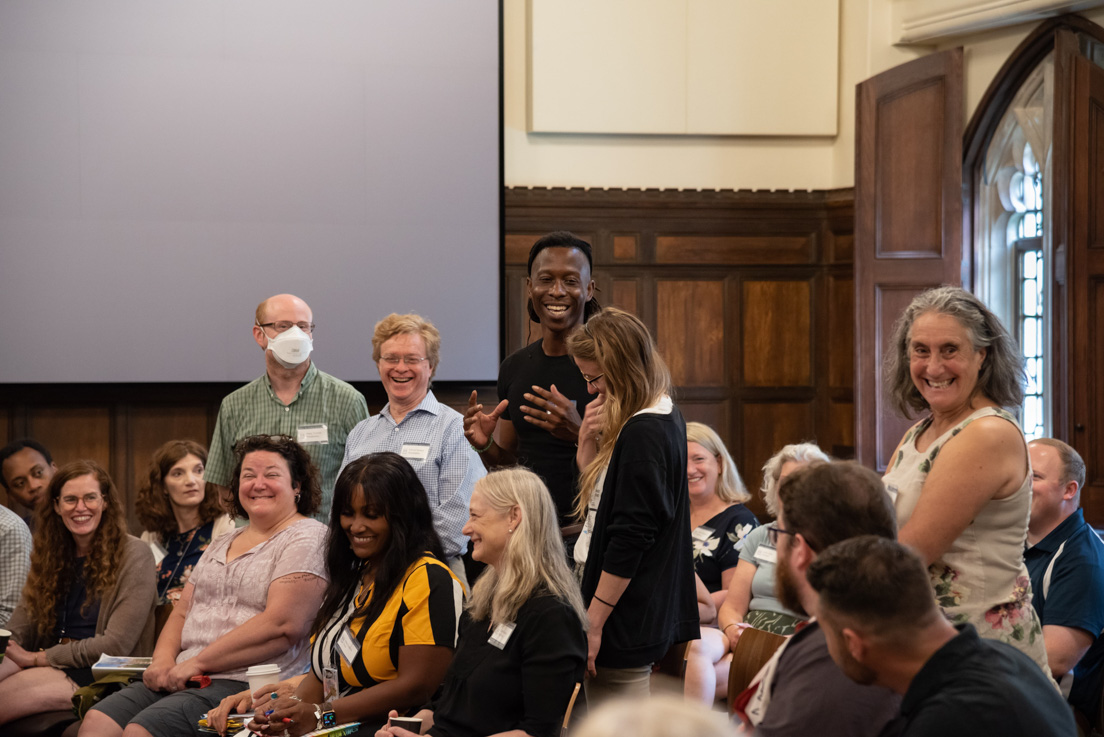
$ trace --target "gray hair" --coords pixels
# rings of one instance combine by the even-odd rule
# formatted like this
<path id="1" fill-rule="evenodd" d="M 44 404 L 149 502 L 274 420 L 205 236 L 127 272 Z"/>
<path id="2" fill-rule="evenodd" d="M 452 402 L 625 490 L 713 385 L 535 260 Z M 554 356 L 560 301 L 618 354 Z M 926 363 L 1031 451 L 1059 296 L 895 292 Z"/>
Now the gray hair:
<path id="1" fill-rule="evenodd" d="M 814 443 L 787 444 L 766 462 L 762 469 L 763 477 L 760 491 L 768 511 L 772 517 L 777 517 L 780 480 L 782 466 L 788 462 L 806 464 L 818 461 L 830 461 L 829 456 Z"/>
<path id="2" fill-rule="evenodd" d="M 997 317 L 975 296 L 960 287 L 942 286 L 918 294 L 896 322 L 887 348 L 883 369 L 884 390 L 893 407 L 904 417 L 912 418 L 915 412 L 926 411 L 930 407 L 913 382 L 910 371 L 909 345 L 912 326 L 917 318 L 929 312 L 954 317 L 966 331 L 975 351 L 986 349 L 987 353 L 980 370 L 975 390 L 1002 407 L 1017 407 L 1022 403 L 1026 378 L 1022 358 L 1012 337 Z"/>

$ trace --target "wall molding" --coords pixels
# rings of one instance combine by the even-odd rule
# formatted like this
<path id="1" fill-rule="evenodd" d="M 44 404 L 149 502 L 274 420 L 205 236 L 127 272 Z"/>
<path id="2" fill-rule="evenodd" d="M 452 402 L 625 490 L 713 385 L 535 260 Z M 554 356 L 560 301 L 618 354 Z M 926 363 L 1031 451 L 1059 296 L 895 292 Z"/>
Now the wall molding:
<path id="1" fill-rule="evenodd" d="M 1037 21 L 1043 18 L 1104 6 L 1104 0 L 902 0 L 895 11 L 895 44 L 930 44 L 969 34 L 1022 23 Z"/>

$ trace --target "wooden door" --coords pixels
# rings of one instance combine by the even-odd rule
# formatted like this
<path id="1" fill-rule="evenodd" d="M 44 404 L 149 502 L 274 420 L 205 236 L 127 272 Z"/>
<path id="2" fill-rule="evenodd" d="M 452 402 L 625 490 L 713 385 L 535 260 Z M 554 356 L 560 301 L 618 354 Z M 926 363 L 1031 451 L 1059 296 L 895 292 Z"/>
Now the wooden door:
<path id="1" fill-rule="evenodd" d="M 893 323 L 916 294 L 932 286 L 962 283 L 962 220 L 963 52 L 960 48 L 929 55 L 889 70 L 857 85 L 855 201 L 855 377 L 856 457 L 863 464 L 882 471 L 910 421 L 897 416 L 882 397 L 881 367 Z"/>

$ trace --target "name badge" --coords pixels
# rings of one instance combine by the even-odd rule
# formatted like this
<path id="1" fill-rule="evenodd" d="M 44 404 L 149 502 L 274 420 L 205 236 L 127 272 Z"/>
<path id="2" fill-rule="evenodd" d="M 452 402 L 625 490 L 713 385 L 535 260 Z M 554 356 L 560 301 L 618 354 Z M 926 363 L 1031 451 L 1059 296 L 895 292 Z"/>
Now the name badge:
<path id="1" fill-rule="evenodd" d="M 430 448 L 430 444 L 418 443 L 404 443 L 401 448 L 400 455 L 409 461 L 425 461 L 428 457 Z"/>
<path id="2" fill-rule="evenodd" d="M 318 424 L 300 425 L 297 430 L 297 441 L 301 444 L 328 444 L 328 426 L 324 423 L 318 423 Z"/>
<path id="3" fill-rule="evenodd" d="M 338 676 L 337 669 L 332 667 L 327 667 L 323 669 L 324 690 L 324 701 L 333 701 L 340 697 L 338 682 Z"/>
<path id="4" fill-rule="evenodd" d="M 516 623 L 504 623 L 496 626 L 488 642 L 498 649 L 502 650 L 510 638 L 513 632 L 516 627 Z"/>
<path id="5" fill-rule="evenodd" d="M 700 542 L 705 542 L 713 535 L 714 531 L 713 529 L 702 526 L 692 529 L 692 538 Z"/>
<path id="6" fill-rule="evenodd" d="M 898 486 L 890 484 L 886 486 L 886 491 L 890 499 L 891 503 L 895 505 L 897 500 L 898 494 Z"/>
<path id="7" fill-rule="evenodd" d="M 768 547 L 764 545 L 760 545 L 756 550 L 754 557 L 761 562 L 773 564 L 777 562 L 777 552 L 775 548 Z"/>
<path id="8" fill-rule="evenodd" d="M 343 628 L 337 642 L 337 646 L 341 657 L 350 667 L 356 661 L 356 657 L 360 649 L 357 641 L 347 626 Z"/>
<path id="9" fill-rule="evenodd" d="M 160 566 L 162 560 L 166 557 L 168 552 L 165 548 L 155 541 L 151 541 L 149 544 L 154 555 L 155 565 Z"/>

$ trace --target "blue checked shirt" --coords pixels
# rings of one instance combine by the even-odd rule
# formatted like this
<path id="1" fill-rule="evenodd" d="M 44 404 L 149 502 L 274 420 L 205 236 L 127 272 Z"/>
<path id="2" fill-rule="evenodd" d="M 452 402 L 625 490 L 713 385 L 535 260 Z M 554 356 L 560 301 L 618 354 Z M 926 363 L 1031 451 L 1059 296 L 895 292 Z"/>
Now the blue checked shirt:
<path id="1" fill-rule="evenodd" d="M 483 464 L 464 436 L 462 414 L 438 402 L 430 390 L 421 403 L 397 424 L 391 416 L 389 402 L 378 414 L 358 423 L 348 436 L 341 470 L 352 461 L 370 453 L 389 451 L 403 455 L 411 464 L 424 487 L 433 513 L 434 525 L 442 543 L 446 556 L 450 558 L 461 555 L 466 551 L 468 538 L 460 532 L 467 521 L 470 500 L 475 483 L 487 473 Z M 427 449 L 425 461 L 410 457 Z"/>
<path id="2" fill-rule="evenodd" d="M 0 505 L 0 626 L 5 626 L 19 602 L 24 584 L 30 568 L 30 553 L 32 545 L 32 537 L 27 526 L 19 516 L 7 508 Z"/>

